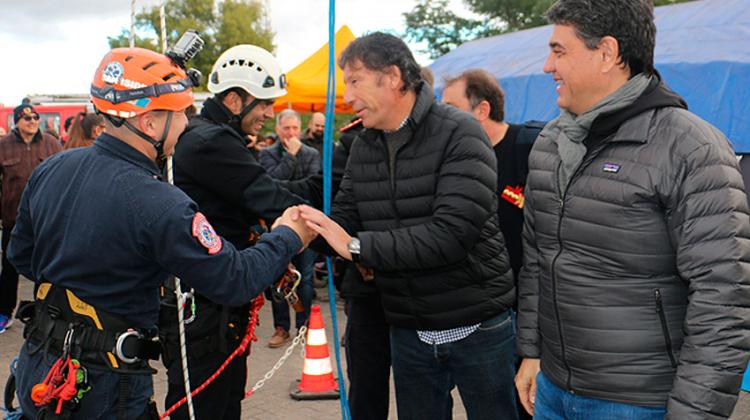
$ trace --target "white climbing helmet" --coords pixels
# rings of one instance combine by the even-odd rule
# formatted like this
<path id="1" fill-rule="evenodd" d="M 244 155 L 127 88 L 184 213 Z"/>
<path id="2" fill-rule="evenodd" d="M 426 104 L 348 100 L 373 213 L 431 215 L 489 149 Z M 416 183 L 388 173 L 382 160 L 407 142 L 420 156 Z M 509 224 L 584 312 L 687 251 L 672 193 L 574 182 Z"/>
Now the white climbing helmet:
<path id="1" fill-rule="evenodd" d="M 286 78 L 274 56 L 264 49 L 253 45 L 244 44 L 232 47 L 225 51 L 215 62 L 208 81 L 208 90 L 215 94 L 234 87 L 241 88 L 257 99 L 272 99 L 286 95 Z"/>

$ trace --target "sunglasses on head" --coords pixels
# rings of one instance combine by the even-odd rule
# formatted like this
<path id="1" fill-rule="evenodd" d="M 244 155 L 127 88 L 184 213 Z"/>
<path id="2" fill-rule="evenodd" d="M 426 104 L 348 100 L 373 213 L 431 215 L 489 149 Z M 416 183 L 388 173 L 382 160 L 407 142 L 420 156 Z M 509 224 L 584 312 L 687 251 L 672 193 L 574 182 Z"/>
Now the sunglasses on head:
<path id="1" fill-rule="evenodd" d="M 33 120 L 38 121 L 40 120 L 40 116 L 38 115 L 26 115 L 21 118 L 26 121 L 31 121 Z"/>

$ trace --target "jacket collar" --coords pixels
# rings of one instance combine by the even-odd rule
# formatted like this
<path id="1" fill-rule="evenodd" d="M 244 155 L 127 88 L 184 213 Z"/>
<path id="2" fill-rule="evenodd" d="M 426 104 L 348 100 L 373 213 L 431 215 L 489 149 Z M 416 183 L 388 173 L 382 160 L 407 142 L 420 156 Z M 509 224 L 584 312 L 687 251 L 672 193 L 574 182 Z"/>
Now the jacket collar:
<path id="1" fill-rule="evenodd" d="M 240 122 L 237 116 L 232 114 L 221 102 L 218 98 L 214 96 L 206 100 L 203 105 L 200 115 L 203 118 L 215 122 L 229 125 L 241 138 L 245 138 L 245 134 L 241 131 Z"/>
<path id="2" fill-rule="evenodd" d="M 21 143 L 25 143 L 18 129 L 19 128 L 12 128 L 11 133 L 15 135 L 14 140 Z M 38 142 L 42 140 L 43 136 L 41 129 L 38 129 L 36 133 L 34 135 L 29 143 L 30 144 L 36 142 Z"/>
<path id="3" fill-rule="evenodd" d="M 419 86 L 417 86 L 416 99 L 415 103 L 407 120 L 406 124 L 412 131 L 412 133 L 416 132 L 416 129 L 424 122 L 425 118 L 435 101 L 434 93 L 431 87 L 426 82 L 421 81 Z M 360 135 L 367 141 L 375 141 L 383 132 L 382 130 L 364 128 Z"/>
<path id="4" fill-rule="evenodd" d="M 609 142 L 638 142 L 645 143 L 648 139 L 649 123 L 657 109 L 672 107 L 687 109 L 687 104 L 684 99 L 674 92 L 663 82 L 659 73 L 655 73 L 650 84 L 640 97 L 632 104 L 625 108 L 611 114 L 603 115 L 593 122 L 590 132 L 595 135 L 591 138 L 606 138 L 612 136 Z"/>
<path id="5" fill-rule="evenodd" d="M 126 143 L 113 136 L 103 132 L 95 141 L 93 146 L 105 154 L 127 161 L 145 170 L 149 173 L 156 176 L 161 177 L 161 172 L 155 163 L 142 153 Z"/>

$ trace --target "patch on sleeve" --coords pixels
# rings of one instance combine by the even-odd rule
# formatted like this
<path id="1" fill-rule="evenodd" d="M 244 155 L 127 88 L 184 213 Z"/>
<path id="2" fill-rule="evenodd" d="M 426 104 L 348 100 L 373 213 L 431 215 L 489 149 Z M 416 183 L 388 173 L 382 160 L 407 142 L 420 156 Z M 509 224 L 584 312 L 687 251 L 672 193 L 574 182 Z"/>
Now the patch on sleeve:
<path id="1" fill-rule="evenodd" d="M 201 245 L 207 249 L 209 254 L 216 254 L 221 250 L 222 246 L 221 237 L 218 235 L 202 213 L 197 212 L 194 217 L 192 224 L 192 234 L 197 238 Z"/>

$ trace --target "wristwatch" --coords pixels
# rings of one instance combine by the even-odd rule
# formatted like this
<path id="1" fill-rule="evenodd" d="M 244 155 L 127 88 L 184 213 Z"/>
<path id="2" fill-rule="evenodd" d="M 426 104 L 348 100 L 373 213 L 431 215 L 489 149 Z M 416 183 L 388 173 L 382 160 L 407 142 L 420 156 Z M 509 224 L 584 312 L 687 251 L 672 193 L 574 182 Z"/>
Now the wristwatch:
<path id="1" fill-rule="evenodd" d="M 352 257 L 352 261 L 355 263 L 359 263 L 360 259 L 360 248 L 361 250 L 360 240 L 356 237 L 352 237 L 351 241 L 348 243 L 347 248 L 350 253 Z"/>

